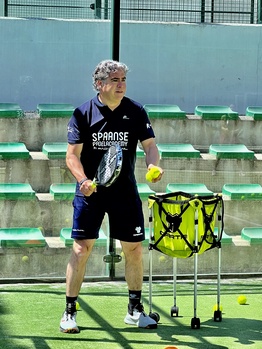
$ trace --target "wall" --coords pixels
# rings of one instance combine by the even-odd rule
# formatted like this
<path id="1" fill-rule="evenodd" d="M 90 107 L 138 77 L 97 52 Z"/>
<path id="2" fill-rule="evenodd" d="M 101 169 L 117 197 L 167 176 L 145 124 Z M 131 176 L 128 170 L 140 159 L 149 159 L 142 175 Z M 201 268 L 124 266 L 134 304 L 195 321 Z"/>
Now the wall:
<path id="1" fill-rule="evenodd" d="M 247 105 L 262 105 L 262 46 L 261 39 L 262 27 L 258 25 L 217 25 L 174 23 L 121 22 L 121 36 L 120 59 L 129 65 L 131 70 L 128 79 L 128 95 L 142 103 L 175 103 L 188 113 L 193 113 L 195 105 L 202 104 L 230 105 L 238 112 L 244 114 Z M 26 111 L 35 110 L 38 103 L 70 103 L 76 106 L 93 96 L 91 74 L 96 64 L 103 59 L 110 58 L 110 21 L 16 19 L 1 17 L 0 22 L 0 102 L 18 103 Z"/>

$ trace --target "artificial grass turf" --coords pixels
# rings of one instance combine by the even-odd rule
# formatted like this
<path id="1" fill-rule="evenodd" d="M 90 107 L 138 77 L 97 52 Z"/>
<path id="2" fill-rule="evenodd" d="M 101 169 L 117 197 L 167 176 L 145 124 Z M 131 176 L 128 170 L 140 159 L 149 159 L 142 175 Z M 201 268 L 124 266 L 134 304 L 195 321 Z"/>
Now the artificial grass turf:
<path id="1" fill-rule="evenodd" d="M 170 318 L 170 309 L 173 304 L 173 282 L 153 282 L 153 311 L 158 312 L 161 318 L 158 328 L 154 330 L 146 330 L 124 324 L 123 320 L 127 307 L 127 291 L 126 284 L 121 282 L 110 282 L 83 284 L 79 300 L 81 308 L 77 315 L 77 321 L 81 331 L 79 334 L 64 334 L 59 331 L 59 322 L 64 309 L 65 293 L 65 286 L 60 284 L 26 285 L 0 285 L 0 348 L 25 349 L 31 348 L 48 349 L 74 348 L 113 349 L 162 349 L 171 345 L 181 349 L 191 348 L 198 349 L 227 349 L 249 348 L 256 349 L 262 348 L 262 279 L 245 279 L 241 280 L 221 280 L 221 303 L 223 307 L 222 322 L 213 322 L 213 307 L 216 303 L 216 282 L 212 280 L 198 281 L 197 314 L 201 321 L 200 329 L 191 329 L 190 325 L 193 315 L 193 282 L 188 281 L 184 282 L 179 281 L 177 287 L 177 306 L 179 306 L 179 316 Z M 144 309 L 148 312 L 148 284 L 144 283 Z M 237 297 L 244 293 L 247 297 L 247 304 L 242 306 L 237 303 Z"/>

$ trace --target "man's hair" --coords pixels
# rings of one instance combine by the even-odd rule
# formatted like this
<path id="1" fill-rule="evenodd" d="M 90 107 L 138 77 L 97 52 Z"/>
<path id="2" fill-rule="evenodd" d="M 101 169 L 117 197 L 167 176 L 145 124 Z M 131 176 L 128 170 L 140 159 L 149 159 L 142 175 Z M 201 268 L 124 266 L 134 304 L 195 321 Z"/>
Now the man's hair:
<path id="1" fill-rule="evenodd" d="M 117 61 L 111 60 L 104 60 L 99 63 L 96 67 L 94 71 L 92 76 L 93 78 L 93 87 L 95 91 L 99 91 L 99 89 L 97 83 L 99 81 L 103 81 L 107 79 L 109 77 L 110 73 L 115 72 L 119 70 L 123 70 L 126 75 L 129 70 L 128 67 L 123 63 Z"/>

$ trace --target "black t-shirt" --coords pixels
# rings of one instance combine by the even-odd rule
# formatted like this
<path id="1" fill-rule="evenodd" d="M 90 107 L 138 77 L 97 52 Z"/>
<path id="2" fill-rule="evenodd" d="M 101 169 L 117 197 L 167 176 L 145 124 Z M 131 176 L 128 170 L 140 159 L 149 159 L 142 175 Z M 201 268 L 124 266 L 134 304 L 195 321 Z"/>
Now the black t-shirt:
<path id="1" fill-rule="evenodd" d="M 151 124 L 145 111 L 142 105 L 126 97 L 123 98 L 119 106 L 113 111 L 99 101 L 98 96 L 76 108 L 68 124 L 68 144 L 83 144 L 81 156 L 81 160 L 85 173 L 88 178 L 93 179 L 100 161 L 105 151 L 112 145 L 118 143 L 121 147 L 123 151 L 123 163 L 121 173 L 116 182 L 117 183 L 128 184 L 136 182 L 134 173 L 136 157 L 136 151 L 138 143 L 150 138 L 155 137 Z"/>

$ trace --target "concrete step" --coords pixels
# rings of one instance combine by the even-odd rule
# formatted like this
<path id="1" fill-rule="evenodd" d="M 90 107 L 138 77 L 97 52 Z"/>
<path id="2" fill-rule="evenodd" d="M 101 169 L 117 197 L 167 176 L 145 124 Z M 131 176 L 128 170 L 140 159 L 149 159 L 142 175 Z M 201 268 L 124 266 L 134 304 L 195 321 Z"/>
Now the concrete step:
<path id="1" fill-rule="evenodd" d="M 242 115 L 235 119 L 222 120 L 204 119 L 200 116 L 191 114 L 192 115 L 186 115 L 185 119 L 165 117 L 164 118 L 154 117 L 150 119 L 156 135 L 156 139 L 158 143 L 172 143 L 191 144 L 197 149 L 201 151 L 204 149 L 207 150 L 211 144 L 244 144 L 251 150 L 255 150 L 262 151 L 262 141 L 261 137 L 262 129 L 262 119 L 258 117 Z M 0 116 L 0 138 L 2 142 L 19 142 L 23 140 L 27 148 L 31 151 L 41 151 L 43 144 L 47 142 L 67 142 L 67 124 L 70 117 L 41 117 L 36 110 L 35 112 L 25 112 L 23 117 L 15 117 L 11 118 Z"/>
<path id="2" fill-rule="evenodd" d="M 18 279 L 35 278 L 41 280 L 50 280 L 58 278 L 64 280 L 65 278 L 66 268 L 71 252 L 71 246 L 66 247 L 64 242 L 58 237 L 45 237 L 46 243 L 45 247 L 22 247 L 18 248 L 6 247 L 0 247 L 0 260 L 1 280 L 10 279 Z M 232 242 L 222 244 L 221 253 L 221 274 L 257 274 L 261 273 L 261 243 L 251 244 L 243 239 L 239 235 L 233 237 Z M 103 256 L 107 254 L 108 247 L 106 245 L 96 244 L 89 260 L 85 279 L 109 276 L 108 264 L 103 261 Z M 218 249 L 216 248 L 198 256 L 198 276 L 211 274 L 216 275 L 218 268 Z M 165 255 L 156 251 L 152 251 L 153 261 L 152 265 L 153 269 L 153 275 L 173 276 L 173 258 Z M 189 275 L 194 275 L 194 261 L 192 257 L 186 259 L 177 258 L 177 272 L 178 276 Z M 145 277 L 149 274 L 148 252 L 148 246 L 145 244 L 143 254 L 145 273 Z M 124 278 L 124 256 L 122 261 L 116 264 L 116 277 Z M 121 249 L 118 243 L 116 246 L 116 253 L 121 255 Z"/>
<path id="3" fill-rule="evenodd" d="M 212 192 L 221 192 L 224 184 L 229 183 L 242 183 L 246 184 L 253 183 L 261 183 L 262 165 L 262 154 L 255 154 L 254 160 L 244 159 L 215 159 L 214 155 L 200 153 L 200 158 L 175 158 L 173 157 L 161 159 L 160 164 L 165 171 L 163 178 L 159 183 L 154 184 L 150 184 L 151 189 L 158 192 L 164 192 L 168 183 L 204 183 Z M 0 160 L 0 183 L 29 183 L 35 192 L 44 193 L 49 192 L 50 185 L 56 183 L 72 183 L 76 182 L 67 167 L 64 158 L 53 158 L 53 153 L 50 160 L 44 152 L 30 152 L 30 159 L 16 159 Z M 137 181 L 141 183 L 145 182 L 146 167 L 144 157 L 141 151 L 137 151 L 138 155 L 136 169 L 136 175 Z"/>

